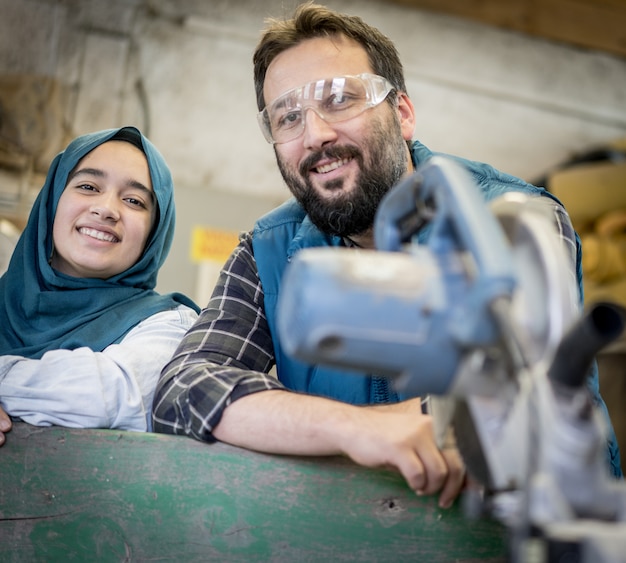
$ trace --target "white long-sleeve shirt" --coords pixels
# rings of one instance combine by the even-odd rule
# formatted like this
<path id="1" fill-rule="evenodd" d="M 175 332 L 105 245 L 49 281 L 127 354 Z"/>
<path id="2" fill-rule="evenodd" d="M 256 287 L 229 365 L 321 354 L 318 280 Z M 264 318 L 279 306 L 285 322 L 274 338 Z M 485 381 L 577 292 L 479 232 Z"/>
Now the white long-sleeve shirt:
<path id="1" fill-rule="evenodd" d="M 74 350 L 55 350 L 45 353 L 40 360 L 11 355 L 0 356 L 0 406 L 10 415 L 37 426 L 55 425 L 80 428 L 105 428 L 142 431 L 152 431 L 151 413 L 154 391 L 162 368 L 169 360 L 188 329 L 193 325 L 198 315 L 187 306 L 181 305 L 175 309 L 154 314 L 134 327 L 119 344 L 110 345 L 100 353 L 85 347 Z"/>

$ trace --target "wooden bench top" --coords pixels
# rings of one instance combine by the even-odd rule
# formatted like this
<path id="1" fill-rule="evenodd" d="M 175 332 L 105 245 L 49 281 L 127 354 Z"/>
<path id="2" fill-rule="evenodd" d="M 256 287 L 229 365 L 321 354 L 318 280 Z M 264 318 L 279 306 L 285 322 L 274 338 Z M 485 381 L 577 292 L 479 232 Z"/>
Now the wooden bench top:
<path id="1" fill-rule="evenodd" d="M 466 519 L 458 502 L 451 510 L 438 509 L 435 497 L 419 497 L 412 493 L 399 475 L 389 471 L 362 468 L 343 458 L 308 458 L 265 455 L 222 444 L 205 445 L 190 438 L 109 430 L 79 430 L 56 427 L 43 428 L 17 423 L 0 450 L 0 559 L 3 563 L 45 561 L 148 561 L 152 562 L 261 561 L 284 562 L 335 561 L 505 562 L 505 530 L 500 524 L 487 520 Z"/>

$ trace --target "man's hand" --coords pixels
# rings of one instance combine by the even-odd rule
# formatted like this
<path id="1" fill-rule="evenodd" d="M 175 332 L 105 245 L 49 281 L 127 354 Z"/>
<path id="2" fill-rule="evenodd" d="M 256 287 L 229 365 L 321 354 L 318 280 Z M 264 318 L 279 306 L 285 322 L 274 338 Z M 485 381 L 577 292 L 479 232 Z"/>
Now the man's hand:
<path id="1" fill-rule="evenodd" d="M 0 406 L 0 446 L 2 446 L 6 439 L 5 434 L 10 431 L 12 427 L 12 423 L 9 417 Z"/>
<path id="2" fill-rule="evenodd" d="M 353 461 L 368 467 L 384 466 L 396 469 L 402 474 L 410 487 L 418 494 L 432 494 L 440 492 L 439 505 L 444 508 L 449 508 L 462 489 L 465 479 L 465 469 L 458 451 L 454 448 L 439 449 L 435 442 L 432 417 L 421 413 L 419 402 L 415 401 L 414 408 L 407 408 L 407 404 L 390 405 L 388 409 L 377 407 L 361 407 L 361 412 L 355 421 L 360 430 L 346 434 L 341 448 Z"/>
<path id="3" fill-rule="evenodd" d="M 359 464 L 369 467 L 389 467 L 400 472 L 411 488 L 419 494 L 433 494 L 440 492 L 439 503 L 440 507 L 449 507 L 462 489 L 465 479 L 465 470 L 458 451 L 453 448 L 438 449 L 435 440 L 432 417 L 422 414 L 419 399 L 389 405 L 369 406 L 356 406 L 324 398 L 278 390 L 269 390 L 242 397 L 227 407 L 218 426 L 213 429 L 213 436 L 221 441 L 252 450 L 289 455 L 346 455 Z"/>

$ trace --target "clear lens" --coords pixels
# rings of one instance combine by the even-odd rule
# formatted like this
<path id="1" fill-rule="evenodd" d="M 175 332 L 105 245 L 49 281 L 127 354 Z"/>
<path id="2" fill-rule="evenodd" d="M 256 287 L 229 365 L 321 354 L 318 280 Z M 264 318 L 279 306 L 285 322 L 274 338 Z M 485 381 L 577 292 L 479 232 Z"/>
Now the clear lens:
<path id="1" fill-rule="evenodd" d="M 258 120 L 266 140 L 271 143 L 284 143 L 294 139 L 303 134 L 306 110 L 310 108 L 328 123 L 340 122 L 356 117 L 366 110 L 379 104 L 384 100 L 394 87 L 383 77 L 371 74 L 362 74 L 357 76 L 344 76 L 314 81 L 284 93 L 257 115 Z"/>

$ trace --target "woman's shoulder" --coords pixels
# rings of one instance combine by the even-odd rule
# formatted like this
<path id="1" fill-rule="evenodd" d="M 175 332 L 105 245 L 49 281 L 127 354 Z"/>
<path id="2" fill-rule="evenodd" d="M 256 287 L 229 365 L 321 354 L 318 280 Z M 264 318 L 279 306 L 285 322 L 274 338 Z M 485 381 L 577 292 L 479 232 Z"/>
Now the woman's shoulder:
<path id="1" fill-rule="evenodd" d="M 193 325 L 198 317 L 198 313 L 192 308 L 184 304 L 179 304 L 175 307 L 157 312 L 145 318 L 129 332 L 126 338 L 139 332 L 157 327 L 170 327 L 174 330 L 181 329 L 187 330 Z"/>
<path id="2" fill-rule="evenodd" d="M 179 317 L 181 323 L 189 328 L 191 327 L 198 317 L 199 315 L 197 311 L 190 307 L 184 304 L 179 304 L 176 308 L 169 311 L 165 311 L 165 313 L 169 312 L 173 313 Z"/>

